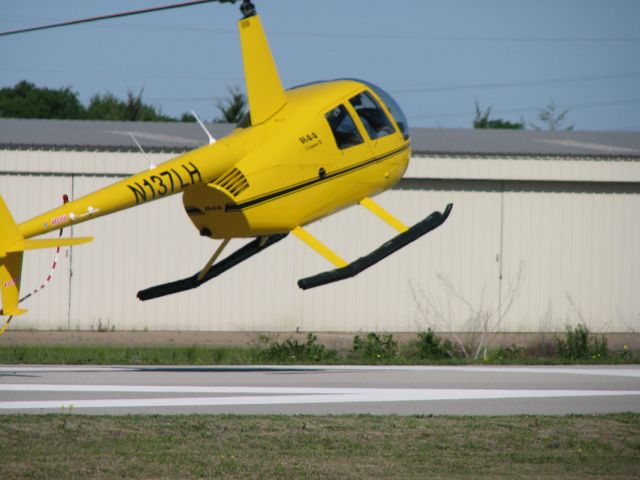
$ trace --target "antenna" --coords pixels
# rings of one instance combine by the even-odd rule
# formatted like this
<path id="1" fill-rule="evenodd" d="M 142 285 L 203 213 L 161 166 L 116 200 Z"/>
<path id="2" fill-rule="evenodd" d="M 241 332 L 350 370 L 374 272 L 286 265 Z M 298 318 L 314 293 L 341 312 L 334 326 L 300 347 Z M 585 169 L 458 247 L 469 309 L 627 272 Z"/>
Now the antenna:
<path id="1" fill-rule="evenodd" d="M 138 142 L 133 133 L 134 132 L 129 132 L 129 134 L 141 153 L 146 154 L 146 153 L 139 142 Z M 149 160 L 149 170 L 151 170 L 155 168 L 156 166 L 152 163 L 150 159 Z"/>
<path id="2" fill-rule="evenodd" d="M 205 132 L 207 135 L 209 139 L 209 144 L 213 144 L 217 141 L 216 140 L 211 134 L 208 130 L 205 125 L 198 116 L 194 110 L 190 111 L 200 126 Z"/>
<path id="3" fill-rule="evenodd" d="M 141 153 L 145 154 L 146 153 L 140 144 L 137 140 L 132 132 L 129 132 L 129 134 L 136 145 L 141 152 Z"/>

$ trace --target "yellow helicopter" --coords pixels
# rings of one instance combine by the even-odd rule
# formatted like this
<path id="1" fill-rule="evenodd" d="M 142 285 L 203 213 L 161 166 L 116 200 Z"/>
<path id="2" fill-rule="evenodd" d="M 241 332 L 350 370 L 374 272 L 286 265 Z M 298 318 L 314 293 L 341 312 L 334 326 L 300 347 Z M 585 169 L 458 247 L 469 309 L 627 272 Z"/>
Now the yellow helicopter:
<path id="1" fill-rule="evenodd" d="M 306 289 L 352 277 L 442 224 L 451 212 L 452 203 L 442 212 L 435 212 L 409 228 L 370 198 L 393 186 L 403 176 L 410 158 L 410 138 L 406 118 L 397 103 L 381 89 L 368 82 L 350 79 L 318 82 L 284 90 L 261 21 L 252 2 L 243 0 L 241 11 L 243 15 L 238 24 L 245 74 L 249 112 L 229 136 L 216 140 L 210 136 L 209 144 L 18 224 L 13 219 L 4 201 L 0 196 L 0 285 L 3 309 L 0 314 L 11 316 L 26 313 L 19 308 L 22 258 L 25 250 L 76 245 L 90 241 L 93 237 L 75 238 L 37 239 L 33 237 L 181 192 L 186 213 L 202 236 L 222 240 L 207 264 L 191 277 L 142 290 L 137 295 L 140 300 L 147 300 L 197 287 L 286 237 L 290 232 L 333 264 L 335 269 L 298 280 L 299 288 Z M 303 226 L 355 204 L 360 204 L 400 232 L 376 250 L 350 263 L 343 259 L 306 231 Z M 219 262 L 221 254 L 231 238 L 256 238 Z"/>

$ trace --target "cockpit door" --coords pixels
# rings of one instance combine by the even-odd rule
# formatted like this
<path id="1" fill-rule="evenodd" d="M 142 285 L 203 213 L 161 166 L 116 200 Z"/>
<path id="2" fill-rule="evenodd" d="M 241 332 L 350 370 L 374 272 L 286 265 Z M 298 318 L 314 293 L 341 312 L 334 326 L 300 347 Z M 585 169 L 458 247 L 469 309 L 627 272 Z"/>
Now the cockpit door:
<path id="1" fill-rule="evenodd" d="M 352 111 L 344 104 L 341 103 L 325 113 L 325 117 L 333 136 L 338 153 L 338 160 L 333 170 L 339 170 L 357 163 L 365 161 L 372 157 L 373 153 L 370 143 L 354 118 Z"/>

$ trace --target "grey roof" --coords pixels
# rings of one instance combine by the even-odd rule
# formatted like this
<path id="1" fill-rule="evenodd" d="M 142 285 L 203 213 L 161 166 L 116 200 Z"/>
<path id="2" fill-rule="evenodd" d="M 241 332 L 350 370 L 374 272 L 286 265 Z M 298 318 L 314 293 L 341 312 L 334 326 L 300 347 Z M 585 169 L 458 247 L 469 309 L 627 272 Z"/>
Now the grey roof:
<path id="1" fill-rule="evenodd" d="M 132 134 L 146 152 L 172 151 L 181 152 L 195 148 L 208 142 L 207 136 L 197 123 L 102 121 L 60 120 L 11 119 L 0 119 L 0 148 L 39 149 L 102 150 L 139 151 L 131 135 Z M 207 127 L 215 138 L 225 136 L 233 130 L 234 125 L 206 123 Z"/>
<path id="2" fill-rule="evenodd" d="M 0 149 L 56 150 L 60 149 L 79 150 L 106 150 L 137 151 L 130 132 L 147 152 L 182 152 L 205 144 L 208 138 L 196 123 L 129 122 L 119 121 L 41 120 L 21 119 L 0 119 Z M 587 131 L 561 132 L 424 128 L 411 129 L 413 152 L 426 154 L 501 155 L 507 154 L 514 155 L 636 157 L 640 158 L 640 132 L 591 132 Z M 217 139 L 232 131 L 233 125 L 208 123 L 207 127 Z"/>
<path id="3" fill-rule="evenodd" d="M 453 154 L 492 155 L 501 154 L 524 155 L 591 156 L 640 157 L 640 132 L 546 131 L 467 129 L 436 129 L 418 128 L 412 130 L 412 145 L 414 152 Z"/>

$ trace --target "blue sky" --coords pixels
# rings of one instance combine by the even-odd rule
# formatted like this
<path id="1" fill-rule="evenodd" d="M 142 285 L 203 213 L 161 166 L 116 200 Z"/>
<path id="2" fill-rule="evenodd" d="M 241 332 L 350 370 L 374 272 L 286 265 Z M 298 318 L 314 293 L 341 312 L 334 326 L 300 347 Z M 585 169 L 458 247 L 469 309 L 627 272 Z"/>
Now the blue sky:
<path id="1" fill-rule="evenodd" d="M 322 79 L 353 77 L 369 80 L 388 90 L 400 102 L 412 126 L 470 128 L 476 99 L 482 107 L 493 106 L 494 116 L 514 121 L 536 122 L 536 113 L 552 99 L 560 106 L 571 109 L 567 120 L 581 130 L 640 130 L 640 2 L 636 0 L 439 0 L 254 0 L 266 29 L 285 87 Z M 46 87 L 71 86 L 85 103 L 93 93 L 109 91 L 123 98 L 128 90 L 144 90 L 143 99 L 173 116 L 194 108 L 205 120 L 216 116 L 215 99 L 225 97 L 228 86 L 244 84 L 237 31 L 238 5 L 215 3 L 147 15 L 0 38 L 0 87 L 11 86 L 23 78 Z M 174 0 L 1 0 L 0 5 L 0 27 L 1 31 L 170 3 Z"/>

